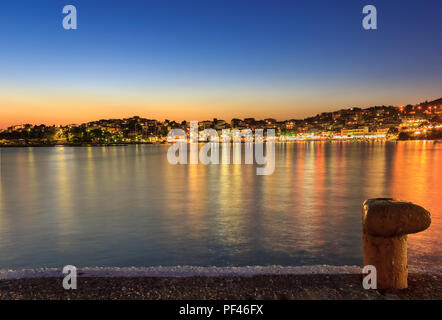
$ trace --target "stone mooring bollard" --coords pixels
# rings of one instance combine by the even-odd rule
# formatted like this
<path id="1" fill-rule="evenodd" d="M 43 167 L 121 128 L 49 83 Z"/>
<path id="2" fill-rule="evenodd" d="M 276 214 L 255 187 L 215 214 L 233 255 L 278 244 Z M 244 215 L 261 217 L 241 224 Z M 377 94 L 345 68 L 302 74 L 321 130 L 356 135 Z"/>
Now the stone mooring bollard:
<path id="1" fill-rule="evenodd" d="M 372 265 L 376 267 L 377 275 L 377 289 L 404 289 L 408 287 L 407 241 L 407 234 L 416 233 L 427 229 L 431 223 L 430 213 L 422 207 L 413 203 L 396 200 L 389 198 L 377 198 L 364 201 L 362 213 L 363 237 L 363 249 L 364 265 Z"/>

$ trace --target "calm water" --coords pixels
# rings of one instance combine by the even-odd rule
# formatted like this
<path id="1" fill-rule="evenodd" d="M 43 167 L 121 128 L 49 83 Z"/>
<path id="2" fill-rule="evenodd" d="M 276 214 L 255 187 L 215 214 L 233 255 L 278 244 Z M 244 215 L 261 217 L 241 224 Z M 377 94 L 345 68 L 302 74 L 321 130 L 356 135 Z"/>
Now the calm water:
<path id="1" fill-rule="evenodd" d="M 442 200 L 442 145 L 431 142 L 405 142 L 393 143 L 371 142 L 308 142 L 295 144 L 276 144 L 276 171 L 270 176 L 257 176 L 253 165 L 170 165 L 166 159 L 167 146 L 151 145 L 119 147 L 49 148 L 1 148 L 0 221 L 0 268 L 60 267 L 69 264 L 80 266 L 144 266 L 169 265 L 232 266 L 255 265 L 310 265 L 315 264 L 348 265 L 362 264 L 361 247 L 361 205 L 364 199 L 374 197 L 394 197 L 415 202 L 431 211 L 433 222 L 429 230 L 410 237 L 409 246 L 410 264 L 438 268 L 441 264 Z"/>

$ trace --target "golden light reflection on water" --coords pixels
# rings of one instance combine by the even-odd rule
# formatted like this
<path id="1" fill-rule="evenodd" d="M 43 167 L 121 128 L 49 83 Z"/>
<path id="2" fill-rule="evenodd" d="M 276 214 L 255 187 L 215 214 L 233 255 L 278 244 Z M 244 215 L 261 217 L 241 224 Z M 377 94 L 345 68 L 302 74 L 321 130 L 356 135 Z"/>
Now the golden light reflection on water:
<path id="1" fill-rule="evenodd" d="M 397 144 L 394 154 L 394 166 L 391 186 L 393 195 L 397 198 L 411 201 L 423 206 L 430 211 L 432 219 L 432 223 L 430 227 L 427 231 L 409 236 L 409 254 L 411 258 L 420 259 L 427 255 L 436 254 L 435 263 L 442 263 L 440 241 L 442 233 L 442 210 L 441 206 L 442 182 L 442 167 L 441 163 L 442 151 L 440 145 L 433 142 L 422 142 L 408 141 Z M 424 259 L 423 263 L 430 264 L 430 262 Z"/>
<path id="2" fill-rule="evenodd" d="M 209 227 L 207 221 L 204 216 L 208 210 L 209 196 L 209 191 L 204 185 L 207 172 L 205 167 L 193 164 L 186 167 L 187 170 L 184 182 L 188 189 L 188 192 L 183 192 L 183 205 L 185 205 L 185 211 L 186 215 L 184 219 L 186 227 L 189 231 L 189 236 L 199 238 L 207 231 Z"/>
<path id="3" fill-rule="evenodd" d="M 54 207 L 58 207 L 57 224 L 60 234 L 64 235 L 69 233 L 73 228 L 73 220 L 76 220 L 72 195 L 72 186 L 76 183 L 72 179 L 69 171 L 73 169 L 69 167 L 72 163 L 71 159 L 68 158 L 69 149 L 62 147 L 56 147 L 54 160 L 50 162 L 50 166 L 49 170 L 53 170 L 54 184 L 56 192 L 54 195 Z M 60 249 L 63 249 L 65 245 L 70 245 L 64 241 L 60 241 L 53 244 L 60 246 Z"/>
<path id="4" fill-rule="evenodd" d="M 0 188 L 0 268 L 59 266 L 74 261 L 79 265 L 243 265 L 266 264 L 298 265 L 313 264 L 361 264 L 361 227 L 360 214 L 362 202 L 370 197 L 392 197 L 415 202 L 430 210 L 433 222 L 429 230 L 410 237 L 409 250 L 410 264 L 439 267 L 442 257 L 440 238 L 442 227 L 441 193 L 441 145 L 433 142 L 393 142 L 305 142 L 293 144 L 276 144 L 276 168 L 271 176 L 256 176 L 256 165 L 245 165 L 244 153 L 236 152 L 230 159 L 243 164 L 219 165 L 170 165 L 166 159 L 167 146 L 152 146 L 8 149 L 2 150 L 2 172 Z M 227 149 L 224 145 L 220 155 L 226 161 Z M 246 146 L 234 143 L 229 152 Z"/>
<path id="5" fill-rule="evenodd" d="M 219 167 L 215 166 L 210 168 L 219 172 L 219 181 L 209 186 L 212 193 L 212 196 L 210 202 L 215 206 L 223 209 L 219 211 L 213 230 L 216 234 L 216 236 L 224 245 L 229 246 L 242 242 L 242 238 L 244 234 L 244 223 L 247 218 L 245 214 L 237 214 L 242 211 L 241 209 L 242 203 L 237 201 L 236 204 L 238 206 L 233 206 L 231 200 L 238 197 L 237 190 L 231 180 L 232 176 L 230 166 L 221 164 Z"/>

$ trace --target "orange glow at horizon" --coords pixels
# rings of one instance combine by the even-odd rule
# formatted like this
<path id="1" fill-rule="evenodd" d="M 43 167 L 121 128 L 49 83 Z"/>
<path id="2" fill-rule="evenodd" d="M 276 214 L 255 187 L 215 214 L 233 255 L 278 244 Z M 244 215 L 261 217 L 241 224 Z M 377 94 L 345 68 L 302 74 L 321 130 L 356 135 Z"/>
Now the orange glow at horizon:
<path id="1" fill-rule="evenodd" d="M 312 108 L 320 108 L 317 103 L 311 101 L 308 108 L 304 106 L 308 104 L 303 98 L 298 101 L 284 97 L 272 97 L 260 95 L 255 97 L 233 95 L 228 98 L 218 95 L 184 95 L 168 96 L 160 94 L 149 96 L 126 96 L 114 94 L 107 95 L 87 94 L 80 95 L 54 94 L 49 98 L 43 94 L 36 93 L 32 95 L 2 95 L 0 99 L 0 128 L 4 129 L 10 126 L 28 123 L 34 125 L 44 124 L 49 125 L 57 125 L 78 124 L 102 119 L 123 118 L 138 116 L 145 118 L 160 120 L 168 119 L 177 121 L 188 120 L 209 120 L 213 118 L 223 119 L 229 121 L 233 118 L 241 118 L 254 117 L 258 119 L 273 118 L 280 120 L 311 116 L 316 113 Z"/>
<path id="2" fill-rule="evenodd" d="M 162 121 L 166 119 L 178 121 L 221 119 L 229 121 L 233 118 L 245 118 L 252 117 L 258 119 L 273 118 L 278 120 L 301 119 L 323 112 L 328 112 L 356 106 L 365 107 L 387 103 L 393 98 L 382 97 L 373 100 L 359 92 L 348 94 L 333 91 L 329 92 L 325 89 L 299 88 L 297 90 L 264 88 L 256 87 L 244 89 L 227 87 L 216 88 L 203 86 L 186 88 L 174 87 L 166 89 L 161 87 L 142 90 L 138 88 L 101 87 L 83 88 L 60 86 L 51 88 L 26 85 L 24 87 L 0 85 L 0 130 L 13 125 L 28 124 L 62 125 L 77 124 L 104 119 L 118 119 L 136 116 Z M 403 97 L 399 99 L 408 99 L 418 101 L 418 98 Z"/>

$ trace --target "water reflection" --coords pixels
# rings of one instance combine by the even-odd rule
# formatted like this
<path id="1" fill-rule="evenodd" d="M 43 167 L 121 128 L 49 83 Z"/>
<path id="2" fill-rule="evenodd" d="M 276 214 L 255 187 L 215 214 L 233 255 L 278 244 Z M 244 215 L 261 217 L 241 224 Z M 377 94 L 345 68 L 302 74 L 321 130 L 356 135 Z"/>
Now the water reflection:
<path id="1" fill-rule="evenodd" d="M 245 164 L 244 149 L 252 145 L 234 143 L 229 146 L 221 144 L 220 157 L 224 163 L 230 161 L 232 165 L 170 165 L 166 159 L 167 146 L 145 145 L 118 147 L 3 149 L 1 153 L 0 215 L 0 268 L 55 267 L 66 264 L 116 266 L 171 265 L 252 265 L 361 264 L 361 204 L 365 198 L 384 196 L 413 201 L 431 210 L 433 223 L 428 231 L 410 236 L 409 249 L 410 263 L 435 268 L 441 264 L 442 252 L 439 241 L 442 230 L 442 215 L 439 198 L 442 193 L 441 177 L 441 146 L 431 142 L 411 142 L 307 142 L 275 145 L 275 170 L 272 175 L 256 176 L 257 164 Z"/>

